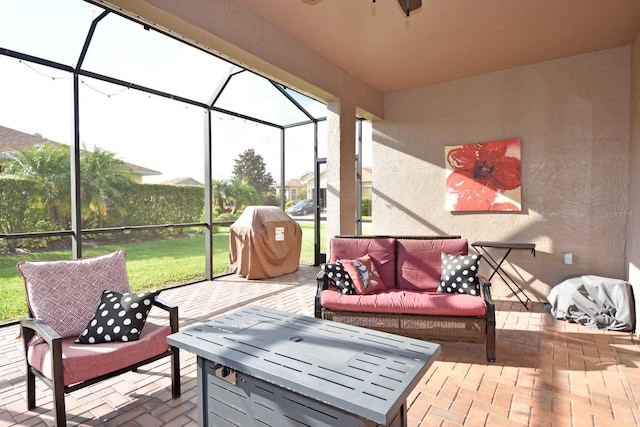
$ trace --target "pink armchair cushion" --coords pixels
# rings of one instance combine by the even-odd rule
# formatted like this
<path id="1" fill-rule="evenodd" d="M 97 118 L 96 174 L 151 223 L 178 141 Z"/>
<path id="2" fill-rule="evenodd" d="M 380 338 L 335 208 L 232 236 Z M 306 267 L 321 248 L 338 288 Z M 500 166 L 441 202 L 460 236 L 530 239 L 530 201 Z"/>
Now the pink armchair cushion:
<path id="1" fill-rule="evenodd" d="M 77 338 L 84 330 L 99 304 L 104 290 L 110 290 L 126 294 L 130 290 L 126 268 L 125 251 L 119 250 L 113 253 L 97 257 L 74 260 L 58 261 L 21 261 L 17 266 L 24 279 L 29 309 L 35 318 L 42 320 L 64 338 L 69 337 Z M 44 341 L 39 337 L 35 336 L 33 344 Z"/>
<path id="2" fill-rule="evenodd" d="M 396 286 L 395 277 L 395 238 L 347 238 L 333 237 L 330 243 L 330 262 L 335 262 L 340 259 L 349 260 L 354 260 L 368 254 L 371 258 L 383 282 L 387 288 L 393 288 Z"/>
<path id="3" fill-rule="evenodd" d="M 420 291 L 388 290 L 382 293 L 363 295 L 344 295 L 335 289 L 328 289 L 321 292 L 321 306 L 338 311 L 366 312 L 377 313 L 406 314 L 445 316 L 458 316 L 462 317 L 475 316 L 486 316 L 486 307 L 483 299 L 475 296 L 463 294 L 431 293 Z"/>
<path id="4" fill-rule="evenodd" d="M 397 289 L 416 291 L 419 290 L 431 292 L 436 292 L 440 283 L 442 268 L 441 252 L 445 252 L 452 255 L 468 255 L 468 243 L 466 239 L 417 240 L 405 239 L 398 239 L 397 249 L 398 277 Z"/>
<path id="5" fill-rule="evenodd" d="M 86 345 L 74 343 L 75 338 L 69 338 L 63 339 L 62 344 L 64 385 L 73 384 L 105 374 L 112 372 L 162 353 L 169 348 L 166 338 L 171 332 L 170 326 L 162 326 L 147 322 L 138 341 Z M 30 345 L 27 354 L 28 362 L 47 377 L 52 379 L 51 353 L 48 344 L 42 343 L 34 345 Z"/>

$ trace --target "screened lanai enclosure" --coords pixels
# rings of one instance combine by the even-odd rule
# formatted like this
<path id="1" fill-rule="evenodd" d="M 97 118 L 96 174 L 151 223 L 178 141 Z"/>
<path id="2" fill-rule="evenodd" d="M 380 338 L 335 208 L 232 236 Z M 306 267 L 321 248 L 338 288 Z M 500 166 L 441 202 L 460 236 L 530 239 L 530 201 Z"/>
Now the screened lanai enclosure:
<path id="1" fill-rule="evenodd" d="M 207 280 L 229 273 L 229 227 L 247 205 L 274 205 L 286 211 L 297 200 L 312 199 L 313 212 L 295 218 L 304 230 L 301 263 L 317 265 L 322 261 L 328 239 L 324 232 L 326 148 L 325 104 L 237 64 L 175 34 L 167 33 L 93 2 L 80 0 L 3 0 L 0 9 L 0 323 L 12 321 L 26 314 L 22 280 L 15 266 L 22 259 L 52 260 L 89 257 L 125 248 L 132 289 L 162 288 Z M 357 181 L 370 151 L 370 125 L 355 119 L 353 132 L 357 132 Z M 362 203 L 358 203 L 357 228 L 362 233 Z M 362 198 L 361 182 L 357 182 L 358 197 Z"/>

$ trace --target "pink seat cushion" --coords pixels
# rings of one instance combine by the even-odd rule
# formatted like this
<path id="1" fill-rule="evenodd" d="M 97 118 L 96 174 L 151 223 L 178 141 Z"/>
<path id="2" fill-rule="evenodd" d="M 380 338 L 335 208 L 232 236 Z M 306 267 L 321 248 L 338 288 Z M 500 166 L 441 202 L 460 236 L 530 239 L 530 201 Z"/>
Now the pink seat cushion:
<path id="1" fill-rule="evenodd" d="M 382 293 L 366 295 L 344 295 L 335 288 L 332 288 L 321 292 L 321 305 L 330 309 L 344 311 L 379 313 L 410 314 L 465 317 L 472 316 L 483 316 L 487 313 L 484 300 L 480 297 L 464 294 L 430 293 L 422 291 L 388 290 Z"/>
<path id="2" fill-rule="evenodd" d="M 464 255 L 468 254 L 468 243 L 466 239 L 417 240 L 405 239 L 398 239 L 397 250 L 398 276 L 397 288 L 400 289 L 414 291 L 421 290 L 435 293 L 440 282 L 442 267 L 441 252 L 453 255 Z"/>
<path id="3" fill-rule="evenodd" d="M 354 260 L 369 254 L 386 288 L 395 288 L 395 239 L 391 238 L 347 238 L 333 237 L 330 243 L 330 262 L 334 262 L 341 259 L 348 260 Z"/>
<path id="4" fill-rule="evenodd" d="M 169 348 L 166 338 L 171 332 L 170 326 L 161 326 L 148 322 L 146 322 L 139 341 L 98 344 L 74 344 L 75 337 L 62 339 L 63 366 L 64 384 L 69 385 L 109 373 L 159 354 Z M 51 356 L 49 347 L 45 342 L 28 347 L 28 362 L 47 377 L 52 378 Z"/>

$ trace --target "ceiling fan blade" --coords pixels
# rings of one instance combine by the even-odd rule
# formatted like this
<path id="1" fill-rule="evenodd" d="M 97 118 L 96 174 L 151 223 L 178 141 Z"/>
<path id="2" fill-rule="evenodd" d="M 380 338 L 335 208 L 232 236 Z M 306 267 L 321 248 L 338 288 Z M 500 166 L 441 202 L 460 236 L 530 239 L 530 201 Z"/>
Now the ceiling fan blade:
<path id="1" fill-rule="evenodd" d="M 400 6 L 407 15 L 408 17 L 410 14 L 410 12 L 420 8 L 422 5 L 422 0 L 398 0 L 398 2 Z"/>

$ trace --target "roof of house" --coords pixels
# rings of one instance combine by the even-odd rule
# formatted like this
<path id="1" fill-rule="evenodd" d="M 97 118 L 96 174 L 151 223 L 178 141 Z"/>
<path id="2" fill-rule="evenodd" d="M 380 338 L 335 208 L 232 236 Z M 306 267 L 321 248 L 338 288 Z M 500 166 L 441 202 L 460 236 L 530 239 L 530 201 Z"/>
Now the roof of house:
<path id="1" fill-rule="evenodd" d="M 184 185 L 203 185 L 203 184 L 196 180 L 190 177 L 179 177 L 181 178 L 176 178 L 168 180 L 163 182 L 163 184 Z"/>
<path id="2" fill-rule="evenodd" d="M 28 134 L 9 128 L 0 125 L 0 153 L 6 153 L 12 151 L 30 147 L 48 141 L 44 138 L 39 136 Z M 52 143 L 57 144 L 56 142 L 52 141 Z"/>
<path id="3" fill-rule="evenodd" d="M 302 187 L 305 185 L 297 178 L 293 178 L 295 179 L 289 179 L 285 181 L 285 186 L 288 187 Z"/>
<path id="4" fill-rule="evenodd" d="M 0 125 L 0 158 L 5 154 L 14 151 L 19 150 L 48 142 L 57 145 L 66 145 L 40 136 L 28 134 L 17 130 L 5 127 Z M 134 174 L 150 176 L 151 175 L 161 175 L 161 172 L 127 162 L 123 162 Z"/>

